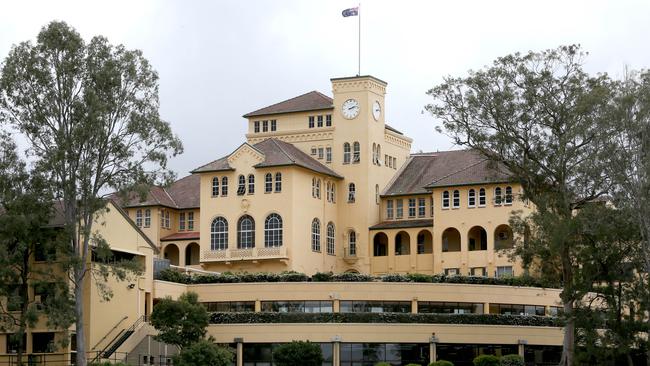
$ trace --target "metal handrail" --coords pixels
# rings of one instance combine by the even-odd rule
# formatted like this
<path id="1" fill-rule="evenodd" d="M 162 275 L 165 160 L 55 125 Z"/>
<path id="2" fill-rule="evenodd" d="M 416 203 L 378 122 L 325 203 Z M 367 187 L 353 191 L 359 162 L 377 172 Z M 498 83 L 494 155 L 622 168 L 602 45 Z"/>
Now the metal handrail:
<path id="1" fill-rule="evenodd" d="M 96 345 L 91 348 L 91 351 L 96 349 L 102 341 L 103 341 L 119 326 L 122 322 L 128 318 L 128 316 L 125 316 L 121 319 L 106 333 L 104 337 L 103 337 L 98 341 Z"/>
<path id="2" fill-rule="evenodd" d="M 124 334 L 130 332 L 134 332 L 137 327 L 144 322 L 148 321 L 148 315 L 141 315 L 128 329 L 123 329 L 100 351 L 97 354 L 91 362 L 95 362 L 102 358 L 106 351 Z"/>

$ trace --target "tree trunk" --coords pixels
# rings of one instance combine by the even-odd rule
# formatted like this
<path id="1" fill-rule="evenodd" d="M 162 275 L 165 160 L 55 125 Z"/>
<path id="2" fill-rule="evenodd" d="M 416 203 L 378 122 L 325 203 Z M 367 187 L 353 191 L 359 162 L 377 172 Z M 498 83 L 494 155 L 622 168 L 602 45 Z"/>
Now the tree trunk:
<path id="1" fill-rule="evenodd" d="M 559 366 L 573 366 L 575 341 L 575 320 L 573 312 L 574 305 L 573 294 L 573 271 L 572 264 L 570 260 L 568 244 L 565 244 L 562 252 L 562 265 L 564 289 L 561 295 L 563 303 L 564 314 L 566 319 L 564 330 L 563 349 Z"/>
<path id="2" fill-rule="evenodd" d="M 86 267 L 86 263 L 82 263 L 74 269 L 75 286 L 74 290 L 75 300 L 76 330 L 76 342 L 77 340 L 76 349 L 76 366 L 86 366 L 87 362 L 85 339 L 84 314 L 84 276 Z"/>

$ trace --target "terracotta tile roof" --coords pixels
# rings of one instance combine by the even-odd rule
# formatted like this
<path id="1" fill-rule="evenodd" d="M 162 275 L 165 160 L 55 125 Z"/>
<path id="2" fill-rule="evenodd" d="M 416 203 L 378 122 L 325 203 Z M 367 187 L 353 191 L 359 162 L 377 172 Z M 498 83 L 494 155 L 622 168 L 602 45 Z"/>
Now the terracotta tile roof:
<path id="1" fill-rule="evenodd" d="M 257 168 L 280 166 L 296 165 L 319 173 L 337 178 L 344 178 L 328 167 L 321 163 L 293 145 L 289 143 L 276 139 L 271 138 L 258 143 L 253 146 L 265 155 L 265 161 L 255 166 Z"/>
<path id="2" fill-rule="evenodd" d="M 342 176 L 293 145 L 289 143 L 274 138 L 270 138 L 250 146 L 264 156 L 264 161 L 253 167 L 258 168 L 295 165 L 319 173 L 337 178 L 343 178 Z M 228 156 L 226 156 L 198 168 L 192 171 L 194 173 L 200 173 L 218 171 L 217 168 L 224 168 L 220 170 L 234 170 L 231 168 L 226 169 Z"/>
<path id="3" fill-rule="evenodd" d="M 164 237 L 159 240 L 162 241 L 171 241 L 188 240 L 199 239 L 200 235 L 199 236 L 199 232 L 178 232 L 180 233 L 175 233 Z"/>
<path id="4" fill-rule="evenodd" d="M 457 150 L 441 152 L 413 154 L 399 171 L 383 192 L 383 196 L 391 196 L 413 194 L 424 194 L 428 192 L 427 188 L 476 184 L 496 183 L 511 181 L 505 169 L 501 167 L 497 169 L 476 151 L 468 150 Z"/>
<path id="5" fill-rule="evenodd" d="M 269 115 L 314 110 L 333 109 L 333 99 L 317 91 L 312 91 L 302 95 L 274 104 L 246 114 L 242 117 L 246 118 L 265 115 Z"/>
<path id="6" fill-rule="evenodd" d="M 200 175 L 191 174 L 176 181 L 168 187 L 152 186 L 147 193 L 143 200 L 138 193 L 131 193 L 126 201 L 122 199 L 118 199 L 117 195 L 113 195 L 113 199 L 120 203 L 120 206 L 126 208 L 152 206 L 161 206 L 179 209 L 198 208 L 200 204 Z"/>
<path id="7" fill-rule="evenodd" d="M 381 222 L 368 228 L 370 230 L 393 229 L 405 228 L 428 227 L 433 227 L 433 219 L 417 219 L 413 220 L 407 220 L 387 221 Z"/>

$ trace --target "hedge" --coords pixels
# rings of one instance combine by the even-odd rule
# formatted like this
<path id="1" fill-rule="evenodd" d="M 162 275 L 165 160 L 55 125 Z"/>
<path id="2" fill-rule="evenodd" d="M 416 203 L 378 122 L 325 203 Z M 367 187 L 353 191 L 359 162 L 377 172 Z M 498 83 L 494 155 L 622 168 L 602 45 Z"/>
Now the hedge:
<path id="1" fill-rule="evenodd" d="M 236 283 L 279 282 L 402 282 L 425 283 L 444 283 L 490 285 L 498 285 L 528 287 L 535 287 L 558 288 L 552 284 L 543 282 L 530 276 L 507 277 L 499 278 L 468 276 L 457 276 L 414 274 L 390 274 L 379 277 L 375 277 L 367 274 L 351 273 L 342 273 L 338 274 L 328 273 L 317 273 L 310 277 L 305 274 L 292 271 L 277 273 L 270 273 L 266 272 L 252 273 L 245 272 L 237 273 L 226 272 L 219 274 L 188 274 L 168 269 L 161 271 L 156 275 L 156 279 L 172 282 L 186 284 Z"/>
<path id="2" fill-rule="evenodd" d="M 383 323 L 406 324 L 475 324 L 498 325 L 529 326 L 562 327 L 561 319 L 552 317 L 536 316 L 485 314 L 423 314 L 401 313 L 289 313 L 267 312 L 215 312 L 210 314 L 210 324 L 241 324 L 264 323 Z"/>

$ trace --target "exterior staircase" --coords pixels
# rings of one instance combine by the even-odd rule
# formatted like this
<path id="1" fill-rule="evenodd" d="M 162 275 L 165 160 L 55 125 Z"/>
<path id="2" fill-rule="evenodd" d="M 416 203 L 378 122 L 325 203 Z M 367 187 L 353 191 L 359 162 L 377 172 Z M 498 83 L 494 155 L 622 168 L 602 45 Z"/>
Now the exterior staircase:
<path id="1" fill-rule="evenodd" d="M 101 360 L 110 358 L 129 338 L 133 335 L 140 326 L 148 321 L 148 316 L 141 316 L 128 328 L 120 330 L 117 334 L 102 350 L 98 352 L 94 359 L 92 361 L 93 363 Z"/>

